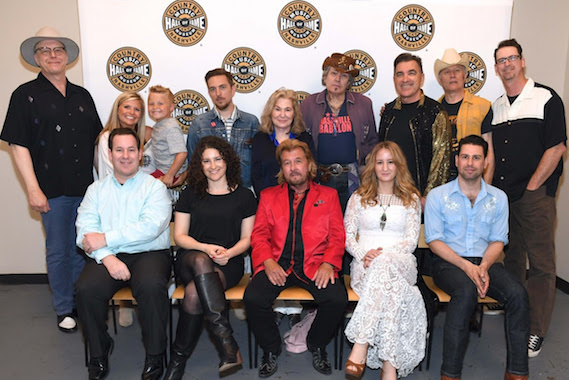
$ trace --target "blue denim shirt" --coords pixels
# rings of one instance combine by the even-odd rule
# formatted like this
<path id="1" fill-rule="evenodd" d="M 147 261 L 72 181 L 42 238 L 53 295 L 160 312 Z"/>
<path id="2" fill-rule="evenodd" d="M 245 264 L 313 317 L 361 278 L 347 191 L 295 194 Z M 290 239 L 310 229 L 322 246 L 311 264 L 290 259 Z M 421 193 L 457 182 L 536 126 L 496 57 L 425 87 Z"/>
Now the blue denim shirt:
<path id="1" fill-rule="evenodd" d="M 236 151 L 241 161 L 241 171 L 243 186 L 248 188 L 251 187 L 251 165 L 252 143 L 253 136 L 257 133 L 259 126 L 259 122 L 256 116 L 236 109 L 236 117 L 231 132 L 231 139 L 230 143 Z M 188 159 L 189 160 L 199 140 L 203 137 L 211 135 L 219 137 L 227 140 L 227 135 L 225 125 L 212 109 L 206 113 L 198 116 L 193 120 L 189 128 L 187 141 Z"/>
<path id="2" fill-rule="evenodd" d="M 438 239 L 448 245 L 454 252 L 463 257 L 483 257 L 490 242 L 502 241 L 505 246 L 508 242 L 508 200 L 506 194 L 501 190 L 485 183 L 481 179 L 481 189 L 473 206 L 468 198 L 461 190 L 457 179 L 438 187 L 430 191 L 427 197 L 424 215 L 425 219 L 425 239 L 427 244 Z"/>

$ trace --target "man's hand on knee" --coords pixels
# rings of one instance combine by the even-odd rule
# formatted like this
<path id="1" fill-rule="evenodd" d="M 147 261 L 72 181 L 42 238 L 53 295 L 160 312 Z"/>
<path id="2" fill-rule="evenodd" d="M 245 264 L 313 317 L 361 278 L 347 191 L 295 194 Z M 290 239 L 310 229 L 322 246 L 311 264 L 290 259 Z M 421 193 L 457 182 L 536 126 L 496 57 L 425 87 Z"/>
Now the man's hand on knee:
<path id="1" fill-rule="evenodd" d="M 128 281 L 130 279 L 131 275 L 129 270 L 125 263 L 120 260 L 115 256 L 111 255 L 102 259 L 102 263 L 106 268 L 112 278 L 116 280 Z"/>

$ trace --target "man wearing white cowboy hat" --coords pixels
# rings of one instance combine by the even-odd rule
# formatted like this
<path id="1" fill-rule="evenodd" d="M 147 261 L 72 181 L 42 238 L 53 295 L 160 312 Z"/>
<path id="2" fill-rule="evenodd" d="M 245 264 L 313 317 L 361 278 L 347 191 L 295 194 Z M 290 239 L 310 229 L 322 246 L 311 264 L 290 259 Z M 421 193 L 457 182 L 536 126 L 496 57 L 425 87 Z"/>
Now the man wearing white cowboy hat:
<path id="1" fill-rule="evenodd" d="M 21 44 L 20 51 L 23 58 L 28 64 L 41 68 L 36 79 L 22 85 L 13 92 L 0 138 L 9 143 L 14 162 L 25 183 L 29 204 L 32 210 L 40 212 L 46 235 L 46 257 L 48 277 L 59 330 L 71 333 L 77 329 L 74 313 L 74 284 L 85 264 L 85 258 L 75 246 L 75 221 L 78 207 L 88 186 L 93 182 L 92 172 L 95 140 L 102 127 L 92 98 L 86 90 L 69 82 L 65 75 L 67 65 L 75 61 L 79 53 L 79 48 L 75 42 L 62 36 L 52 27 L 43 27 L 32 37 L 27 39 Z"/>
<path id="2" fill-rule="evenodd" d="M 453 47 L 445 50 L 442 59 L 435 60 L 434 69 L 435 75 L 439 83 L 444 88 L 444 95 L 438 100 L 448 114 L 452 132 L 450 180 L 456 178 L 458 173 L 455 163 L 455 157 L 458 152 L 458 144 L 461 138 L 472 134 L 481 135 L 489 145 L 487 158 L 488 166 L 484 174 L 485 183 L 491 184 L 494 168 L 494 156 L 492 144 L 491 127 L 492 116 L 491 103 L 487 100 L 474 95 L 467 91 L 464 86 L 467 76 L 469 59 L 465 54 L 459 54 Z"/>

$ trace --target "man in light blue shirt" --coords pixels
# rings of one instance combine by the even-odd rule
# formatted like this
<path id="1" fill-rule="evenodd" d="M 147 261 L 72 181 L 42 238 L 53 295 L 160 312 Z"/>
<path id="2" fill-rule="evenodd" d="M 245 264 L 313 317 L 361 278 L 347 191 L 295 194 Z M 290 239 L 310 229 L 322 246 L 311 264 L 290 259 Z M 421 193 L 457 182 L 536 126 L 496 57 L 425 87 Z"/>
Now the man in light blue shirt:
<path id="1" fill-rule="evenodd" d="M 488 144 L 480 136 L 470 135 L 460 140 L 456 164 L 459 176 L 451 182 L 433 189 L 427 196 L 425 212 L 425 237 L 430 249 L 437 255 L 432 259 L 434 283 L 451 296 L 445 322 L 443 342 L 443 363 L 441 369 L 441 380 L 460 379 L 469 333 L 469 320 L 477 304 L 477 296 L 483 298 L 489 295 L 505 305 L 507 356 L 505 380 L 519 380 L 528 378 L 528 361 L 526 345 L 529 335 L 529 311 L 527 291 L 497 260 L 508 242 L 508 201 L 505 192 L 485 183 L 481 178 L 487 163 Z M 495 378 L 497 374 L 485 374 L 489 378 Z"/>
<path id="2" fill-rule="evenodd" d="M 160 379 L 163 371 L 163 358 L 167 341 L 166 328 L 168 317 L 168 304 L 167 285 L 171 272 L 169 223 L 171 216 L 171 202 L 165 184 L 138 169 L 142 154 L 139 149 L 140 141 L 136 133 L 130 128 L 120 128 L 112 131 L 109 137 L 109 156 L 113 164 L 113 174 L 90 185 L 79 208 L 76 224 L 77 230 L 77 244 L 93 260 L 88 262 L 75 285 L 78 314 L 83 326 L 83 331 L 91 357 L 88 367 L 89 380 L 105 379 L 109 371 L 108 357 L 113 349 L 113 341 L 107 332 L 106 320 L 109 301 L 117 290 L 129 285 L 138 303 L 139 316 L 146 356 L 142 379 Z"/>

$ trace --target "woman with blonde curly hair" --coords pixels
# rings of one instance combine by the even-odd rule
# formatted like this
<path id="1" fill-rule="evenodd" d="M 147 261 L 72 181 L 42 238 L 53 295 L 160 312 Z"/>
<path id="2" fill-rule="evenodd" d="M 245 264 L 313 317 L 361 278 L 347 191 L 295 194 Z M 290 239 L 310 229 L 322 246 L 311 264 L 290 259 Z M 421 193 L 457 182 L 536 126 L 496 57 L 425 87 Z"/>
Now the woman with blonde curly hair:
<path id="1" fill-rule="evenodd" d="M 351 264 L 351 285 L 360 298 L 345 332 L 347 337 L 354 345 L 346 365 L 346 376 L 360 379 L 367 364 L 370 368 L 382 368 L 382 380 L 390 380 L 409 375 L 424 357 L 427 321 L 423 299 L 417 285 L 417 263 L 413 254 L 420 234 L 421 212 L 419 193 L 415 187 L 402 152 L 397 143 L 386 141 L 376 145 L 369 156 L 361 180 L 361 185 L 349 199 L 344 220 L 346 232 L 346 249 L 354 258 Z"/>
<path id="2" fill-rule="evenodd" d="M 277 146 L 284 141 L 290 138 L 294 138 L 304 142 L 308 145 L 313 154 L 315 153 L 314 147 L 311 136 L 307 133 L 295 92 L 289 89 L 280 88 L 272 94 L 266 104 L 261 117 L 261 124 L 258 132 L 254 137 L 252 143 L 252 154 L 251 179 L 255 192 L 259 197 L 262 190 L 268 187 L 278 185 L 276 176 L 280 169 L 275 156 Z"/>

